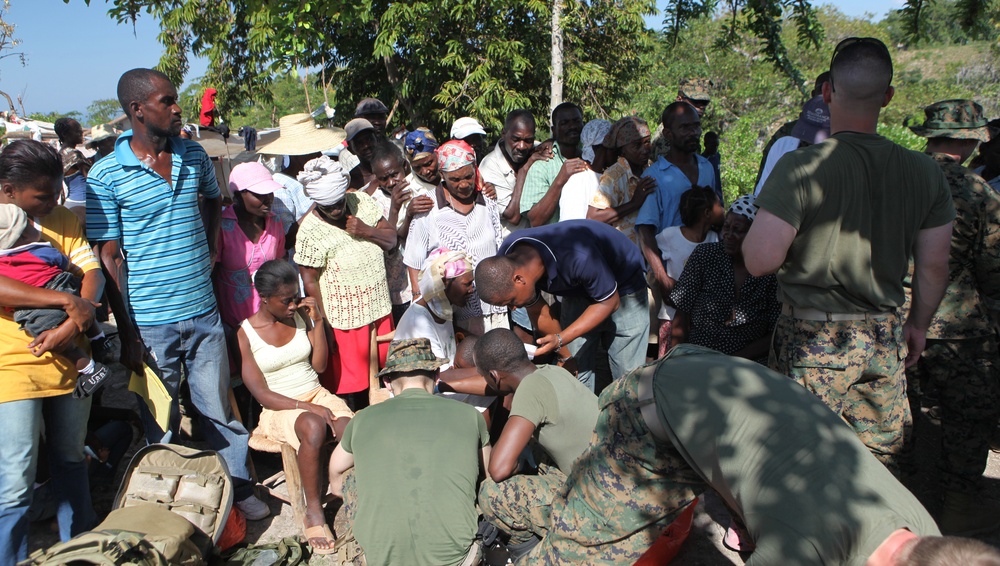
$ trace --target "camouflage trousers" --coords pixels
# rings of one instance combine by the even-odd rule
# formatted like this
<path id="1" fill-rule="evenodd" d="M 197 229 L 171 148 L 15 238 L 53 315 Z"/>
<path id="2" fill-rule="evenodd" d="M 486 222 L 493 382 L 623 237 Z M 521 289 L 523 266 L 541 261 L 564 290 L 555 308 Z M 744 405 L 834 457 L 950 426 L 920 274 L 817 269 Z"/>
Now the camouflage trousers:
<path id="1" fill-rule="evenodd" d="M 978 492 L 988 458 L 990 442 L 1000 411 L 1000 360 L 994 335 L 960 340 L 928 340 L 926 348 L 917 364 L 907 372 L 910 401 L 915 411 L 919 408 L 920 390 L 937 389 L 940 403 L 941 441 L 942 457 L 937 463 L 942 471 L 942 485 L 944 489 L 967 492 Z"/>
<path id="2" fill-rule="evenodd" d="M 852 321 L 817 321 L 796 319 L 783 314 L 779 318 L 775 329 L 769 361 L 769 368 L 790 377 L 808 389 L 848 423 L 875 457 L 897 476 L 905 439 L 912 425 L 912 417 L 906 395 L 904 364 L 907 348 L 903 337 L 902 322 L 897 314 L 889 313 L 875 319 Z"/>
<path id="3" fill-rule="evenodd" d="M 559 488 L 566 480 L 566 476 L 557 468 L 542 464 L 537 475 L 516 475 L 508 478 L 500 483 L 487 479 L 482 483 L 478 496 L 480 510 L 484 517 L 510 536 L 509 544 L 514 545 L 527 542 L 535 535 L 545 537 L 550 517 L 550 504 Z"/>
<path id="4" fill-rule="evenodd" d="M 557 491 L 552 500 L 547 534 L 523 561 L 527 564 L 561 565 L 568 564 L 632 564 L 641 556 L 685 507 L 707 487 L 672 445 L 655 442 L 640 415 L 637 396 L 638 370 L 614 382 L 604 390 L 599 399 L 600 414 L 591 444 L 576 462 L 566 481 Z"/>

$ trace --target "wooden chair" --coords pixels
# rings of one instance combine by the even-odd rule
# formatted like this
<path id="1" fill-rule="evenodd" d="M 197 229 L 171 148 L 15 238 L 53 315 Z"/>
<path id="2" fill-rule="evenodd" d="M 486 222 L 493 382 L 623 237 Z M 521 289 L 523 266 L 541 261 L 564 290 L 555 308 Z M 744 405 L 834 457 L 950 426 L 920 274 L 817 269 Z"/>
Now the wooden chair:
<path id="1" fill-rule="evenodd" d="M 263 480 L 259 485 L 271 496 L 291 506 L 296 525 L 304 525 L 306 506 L 301 476 L 297 460 L 297 454 L 295 450 L 290 444 L 273 440 L 258 434 L 251 434 L 248 444 L 252 450 L 269 453 L 280 454 L 282 459 L 282 470 Z M 335 498 L 332 494 L 328 492 L 323 497 L 322 504 L 324 505 Z M 331 448 L 335 442 L 331 441 L 327 446 Z M 284 489 L 280 489 L 281 484 L 285 484 Z"/>
<path id="2" fill-rule="evenodd" d="M 369 379 L 370 383 L 369 394 L 369 404 L 374 405 L 390 398 L 390 390 L 383 387 L 381 381 L 377 376 L 379 369 L 379 356 L 378 345 L 392 341 L 394 337 L 394 331 L 387 334 L 376 336 L 374 332 L 371 333 L 370 362 L 370 372 Z"/>

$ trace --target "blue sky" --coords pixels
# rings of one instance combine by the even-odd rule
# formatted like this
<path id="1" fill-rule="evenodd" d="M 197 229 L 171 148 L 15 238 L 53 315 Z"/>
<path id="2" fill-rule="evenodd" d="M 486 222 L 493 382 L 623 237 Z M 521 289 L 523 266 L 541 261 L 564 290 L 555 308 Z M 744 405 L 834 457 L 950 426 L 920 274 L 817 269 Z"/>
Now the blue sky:
<path id="1" fill-rule="evenodd" d="M 92 0 L 89 7 L 81 0 L 70 0 L 68 5 L 61 0 L 11 0 L 11 8 L 5 19 L 16 26 L 15 36 L 23 42 L 17 49 L 26 53 L 26 66 L 22 67 L 15 56 L 0 60 L 0 88 L 15 99 L 22 94 L 27 112 L 66 112 L 74 110 L 85 113 L 88 105 L 96 99 L 114 98 L 117 81 L 123 71 L 137 67 L 149 67 L 156 64 L 160 55 L 160 47 L 156 39 L 159 29 L 157 23 L 147 15 L 140 17 L 134 31 L 130 24 L 119 25 L 107 16 L 107 0 Z M 844 14 L 860 17 L 871 13 L 878 20 L 889 10 L 900 7 L 902 0 L 842 0 L 833 2 Z M 189 77 L 198 77 L 205 71 L 206 62 L 194 59 Z M 658 17 L 652 19 L 651 24 L 659 25 Z"/>

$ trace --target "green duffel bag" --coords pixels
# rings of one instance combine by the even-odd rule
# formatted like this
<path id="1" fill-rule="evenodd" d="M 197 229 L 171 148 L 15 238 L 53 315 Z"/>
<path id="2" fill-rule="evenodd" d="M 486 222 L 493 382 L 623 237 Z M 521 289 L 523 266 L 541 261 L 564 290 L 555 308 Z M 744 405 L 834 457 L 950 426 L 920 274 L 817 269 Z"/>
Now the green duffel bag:
<path id="1" fill-rule="evenodd" d="M 158 566 L 201 566 L 206 563 L 200 548 L 204 547 L 206 541 L 198 540 L 206 536 L 185 518 L 155 504 L 138 504 L 112 511 L 103 522 L 93 530 L 79 535 L 70 540 L 36 552 L 19 566 L 55 566 L 76 563 L 80 564 Z"/>

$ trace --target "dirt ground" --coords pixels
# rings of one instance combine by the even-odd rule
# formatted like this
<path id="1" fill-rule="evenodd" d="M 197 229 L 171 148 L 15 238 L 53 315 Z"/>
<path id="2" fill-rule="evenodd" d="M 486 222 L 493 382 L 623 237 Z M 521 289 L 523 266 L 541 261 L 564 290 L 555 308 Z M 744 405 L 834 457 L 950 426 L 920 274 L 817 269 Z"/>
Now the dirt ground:
<path id="1" fill-rule="evenodd" d="M 701 501 L 696 511 L 692 532 L 674 563 L 697 566 L 743 564 L 746 557 L 725 548 L 722 542 L 730 516 L 719 499 L 708 493 Z M 918 467 L 920 472 L 909 486 L 932 514 L 936 514 L 941 506 L 936 499 L 934 486 L 938 485 L 939 473 L 934 463 L 939 457 L 939 429 L 922 414 L 916 417 Z M 299 535 L 301 530 L 293 521 L 291 508 L 272 497 L 268 502 L 272 515 L 264 520 L 248 522 L 247 543 L 265 543 L 277 541 L 284 537 Z M 135 396 L 128 392 L 124 368 L 116 364 L 112 382 L 101 395 L 104 406 L 135 408 Z M 99 517 L 105 516 L 110 510 L 123 470 L 132 454 L 140 445 L 137 433 L 132 448 L 122 461 L 115 483 L 95 486 L 93 491 L 94 505 Z M 59 541 L 53 520 L 33 523 L 29 539 L 30 551 L 49 546 Z M 1000 500 L 1000 453 L 991 453 L 984 483 L 983 497 Z M 281 468 L 279 455 L 251 452 L 258 478 L 266 478 Z M 314 556 L 308 563 L 320 566 L 335 566 L 336 560 L 329 556 Z M 1000 548 L 1000 532 L 980 538 Z M 335 529 L 339 526 L 334 520 L 332 507 L 328 512 L 328 518 Z"/>

